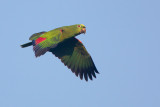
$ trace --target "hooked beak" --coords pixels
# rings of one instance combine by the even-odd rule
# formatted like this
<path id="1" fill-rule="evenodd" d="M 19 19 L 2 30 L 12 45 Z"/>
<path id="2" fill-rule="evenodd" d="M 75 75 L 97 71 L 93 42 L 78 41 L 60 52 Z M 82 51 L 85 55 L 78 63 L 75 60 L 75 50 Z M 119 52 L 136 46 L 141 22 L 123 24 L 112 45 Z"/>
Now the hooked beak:
<path id="1" fill-rule="evenodd" d="M 85 35 L 86 31 L 86 28 L 82 28 L 80 33 L 84 33 Z"/>

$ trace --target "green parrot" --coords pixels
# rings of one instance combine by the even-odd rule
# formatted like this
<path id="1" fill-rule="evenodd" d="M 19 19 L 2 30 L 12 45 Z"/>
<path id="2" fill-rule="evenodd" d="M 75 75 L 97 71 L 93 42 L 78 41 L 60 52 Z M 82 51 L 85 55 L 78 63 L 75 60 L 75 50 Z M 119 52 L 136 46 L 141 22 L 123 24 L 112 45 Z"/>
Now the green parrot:
<path id="1" fill-rule="evenodd" d="M 90 55 L 84 46 L 81 41 L 76 38 L 75 37 L 80 34 L 84 33 L 85 35 L 86 31 L 86 27 L 82 24 L 74 24 L 76 25 L 66 26 L 65 26 L 51 30 L 52 31 L 45 32 L 45 31 L 33 34 L 29 39 L 31 42 L 21 45 L 22 49 L 23 48 L 30 46 L 33 46 L 33 49 L 36 57 L 38 57 L 45 54 L 47 52 L 52 52 L 55 56 L 59 58 L 64 65 L 68 67 L 77 77 L 79 76 L 82 81 L 83 77 L 84 77 L 87 82 L 89 77 L 91 81 L 93 76 L 94 77 L 96 78 L 96 77 L 95 73 L 99 73 L 97 70 L 95 65 Z"/>

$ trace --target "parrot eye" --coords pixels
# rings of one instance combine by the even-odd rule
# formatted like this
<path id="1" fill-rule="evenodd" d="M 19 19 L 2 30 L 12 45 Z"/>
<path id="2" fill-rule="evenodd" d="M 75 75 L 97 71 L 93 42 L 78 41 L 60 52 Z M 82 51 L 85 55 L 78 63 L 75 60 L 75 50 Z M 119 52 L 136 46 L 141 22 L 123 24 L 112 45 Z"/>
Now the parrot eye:
<path id="1" fill-rule="evenodd" d="M 79 27 L 81 27 L 81 25 L 76 26 Z"/>

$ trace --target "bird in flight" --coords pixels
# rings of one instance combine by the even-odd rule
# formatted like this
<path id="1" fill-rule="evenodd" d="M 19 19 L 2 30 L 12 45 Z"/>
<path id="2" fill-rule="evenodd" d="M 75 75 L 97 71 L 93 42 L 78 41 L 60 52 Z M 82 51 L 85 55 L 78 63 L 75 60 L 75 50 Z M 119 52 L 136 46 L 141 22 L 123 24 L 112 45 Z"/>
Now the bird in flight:
<path id="1" fill-rule="evenodd" d="M 79 76 L 82 81 L 83 77 L 87 82 L 89 77 L 90 80 L 92 80 L 92 77 L 96 77 L 95 73 L 99 73 L 90 55 L 84 46 L 81 41 L 76 38 L 75 37 L 80 34 L 84 33 L 85 35 L 86 31 L 86 27 L 82 24 L 74 24 L 76 25 L 66 26 L 60 27 L 47 32 L 45 32 L 45 31 L 33 34 L 29 39 L 31 42 L 26 43 L 20 46 L 23 48 L 30 46 L 33 46 L 33 50 L 35 54 L 36 57 L 38 57 L 45 54 L 46 52 L 50 52 L 60 59 L 62 63 L 70 69 L 77 77 Z"/>

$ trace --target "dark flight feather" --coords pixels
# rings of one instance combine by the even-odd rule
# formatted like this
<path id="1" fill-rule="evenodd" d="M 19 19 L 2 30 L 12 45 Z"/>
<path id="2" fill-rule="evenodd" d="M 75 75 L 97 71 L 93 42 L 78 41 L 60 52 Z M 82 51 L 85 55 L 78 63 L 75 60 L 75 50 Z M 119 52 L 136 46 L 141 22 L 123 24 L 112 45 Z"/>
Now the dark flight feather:
<path id="1" fill-rule="evenodd" d="M 76 74 L 75 75 L 80 77 L 80 79 L 83 79 L 83 76 L 85 80 L 88 81 L 88 77 L 91 81 L 93 79 L 92 77 L 96 78 L 96 77 L 95 73 L 99 73 L 96 68 L 94 63 L 91 57 L 81 42 L 77 39 L 73 37 L 74 38 L 71 38 L 57 45 L 57 47 L 50 49 L 50 53 L 51 52 L 63 62 L 65 66 L 66 66 L 70 69 L 71 69 L 72 72 Z"/>

